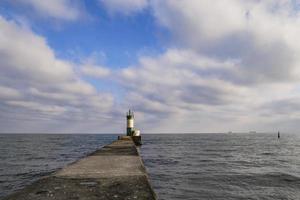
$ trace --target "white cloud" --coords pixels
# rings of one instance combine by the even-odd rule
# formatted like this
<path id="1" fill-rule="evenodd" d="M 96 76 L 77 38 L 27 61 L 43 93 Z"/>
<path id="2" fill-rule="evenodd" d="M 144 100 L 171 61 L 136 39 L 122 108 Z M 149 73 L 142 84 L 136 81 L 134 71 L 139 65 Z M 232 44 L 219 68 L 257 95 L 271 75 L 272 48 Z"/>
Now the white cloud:
<path id="1" fill-rule="evenodd" d="M 77 74 L 72 63 L 57 58 L 43 37 L 39 36 L 11 21 L 0 18 L 0 64 L 2 76 L 0 82 L 3 88 L 12 87 L 3 90 L 0 105 L 3 110 L 19 107 L 20 114 L 32 112 L 31 117 L 41 115 L 45 118 L 64 122 L 64 126 L 70 130 L 82 130 L 87 127 L 96 127 L 95 123 L 102 130 L 104 124 L 114 118 L 121 119 L 123 109 L 132 108 L 137 111 L 138 123 L 144 131 L 170 132 L 191 131 L 224 131 L 271 130 L 278 129 L 283 125 L 287 131 L 289 126 L 297 131 L 297 122 L 300 118 L 298 113 L 299 87 L 300 41 L 300 15 L 290 1 L 268 0 L 264 1 L 250 0 L 220 0 L 213 3 L 209 0 L 166 0 L 130 1 L 102 0 L 101 2 L 112 15 L 117 13 L 127 15 L 139 12 L 150 5 L 158 24 L 169 30 L 172 37 L 172 46 L 159 56 L 143 56 L 135 66 L 130 66 L 124 69 L 111 71 L 94 63 L 84 63 Z M 111 75 L 113 83 L 120 87 L 118 105 L 115 104 L 113 94 L 100 92 L 94 87 L 82 79 L 79 74 L 104 79 Z M 45 112 L 52 109 L 60 114 L 54 117 L 45 116 Z M 113 126 L 123 128 L 122 124 Z M 111 86 L 104 86 L 109 90 Z"/>
<path id="2" fill-rule="evenodd" d="M 72 0 L 52 0 L 48 1 L 40 0 L 14 0 L 18 3 L 20 3 L 30 7 L 41 16 L 53 18 L 57 19 L 68 20 L 72 21 L 78 19 L 81 14 L 80 15 L 80 10 L 78 6 L 76 1 Z"/>
<path id="3" fill-rule="evenodd" d="M 42 37 L 34 33 L 29 29 L 12 21 L 0 17 L 0 67 L 1 71 L 0 84 L 0 124 L 3 131 L 18 132 L 24 130 L 31 130 L 35 132 L 41 130 L 45 131 L 45 127 L 48 127 L 47 132 L 55 131 L 62 132 L 72 129 L 75 123 L 79 132 L 86 131 L 103 131 L 94 127 L 102 127 L 112 114 L 114 106 L 114 99 L 112 95 L 108 93 L 100 92 L 91 84 L 85 81 L 76 70 L 77 65 L 62 59 L 57 58 L 54 52 L 47 44 L 46 40 Z M 39 126 L 31 124 L 32 128 L 26 127 L 31 119 L 35 121 Z M 79 126 L 86 127 L 88 123 L 90 130 L 82 130 Z M 49 128 L 49 124 L 55 124 L 55 128 Z M 15 120 L 19 122 L 15 125 Z"/>
<path id="4" fill-rule="evenodd" d="M 72 101 L 72 102 L 76 100 L 76 95 L 68 93 L 60 92 L 47 92 L 41 91 L 36 88 L 30 88 L 29 91 L 30 94 L 36 97 L 42 98 L 50 100 L 61 101 Z"/>
<path id="5" fill-rule="evenodd" d="M 165 121 L 170 125 L 174 116 L 182 117 L 181 113 L 189 112 L 197 114 L 203 111 L 203 109 L 214 110 L 221 109 L 236 104 L 242 104 L 247 93 L 252 92 L 242 86 L 237 86 L 227 81 L 220 78 L 225 68 L 230 72 L 234 67 L 234 62 L 214 60 L 197 54 L 195 52 L 175 49 L 170 49 L 164 54 L 156 58 L 142 58 L 137 66 L 124 69 L 119 76 L 122 85 L 128 89 L 128 94 L 126 95 L 128 107 L 132 107 L 134 109 L 144 113 L 146 121 L 153 116 L 157 117 L 158 123 Z"/>
<path id="6" fill-rule="evenodd" d="M 152 4 L 154 8 L 154 13 L 160 24 L 169 28 L 182 39 L 193 40 L 199 41 L 200 40 L 204 40 L 209 41 L 216 40 L 225 35 L 230 35 L 232 32 L 239 31 L 245 26 L 245 10 L 241 9 L 242 3 L 239 1 L 234 0 L 229 2 L 225 0 L 220 0 L 213 3 L 208 0 L 188 0 L 184 1 L 170 0 L 153 0 Z M 193 37 L 188 37 L 193 35 Z"/>
<path id="7" fill-rule="evenodd" d="M 253 77 L 252 82 L 277 81 L 285 81 L 291 79 L 297 79 L 299 76 L 299 70 L 297 67 L 300 62 L 296 55 L 300 52 L 299 38 L 300 30 L 300 19 L 299 14 L 292 5 L 292 1 L 260 1 L 252 0 L 248 1 L 238 0 L 234 0 L 230 1 L 222 0 L 212 3 L 208 0 L 194 0 L 178 1 L 168 0 L 164 1 L 158 0 L 153 0 L 152 3 L 154 13 L 159 24 L 169 29 L 175 38 L 174 43 L 185 48 L 189 48 L 206 55 L 225 59 L 232 58 L 240 61 L 241 70 L 245 71 L 244 77 L 249 76 Z M 251 82 L 251 80 L 245 80 L 245 82 Z"/>
<path id="8" fill-rule="evenodd" d="M 77 80 L 77 81 L 68 82 L 64 83 L 62 83 L 58 86 L 59 88 L 62 92 L 66 92 L 74 94 L 83 95 L 91 95 L 96 94 L 96 91 L 93 85 L 90 84 L 81 80 Z"/>
<path id="9" fill-rule="evenodd" d="M 6 104 L 14 106 L 24 107 L 23 108 L 32 110 L 37 111 L 43 112 L 48 114 L 55 115 L 63 114 L 66 110 L 65 108 L 61 106 L 49 105 L 42 104 L 34 102 L 26 101 L 6 101 Z"/>
<path id="10" fill-rule="evenodd" d="M 84 75 L 93 77 L 97 78 L 101 78 L 106 77 L 110 75 L 110 70 L 107 68 L 101 66 L 86 64 L 87 65 L 83 65 L 81 70 Z"/>
<path id="11" fill-rule="evenodd" d="M 270 82 L 262 84 L 245 84 L 236 82 L 241 78 L 240 70 L 241 66 L 234 60 L 226 60 L 208 57 L 191 50 L 175 49 L 170 49 L 159 57 L 143 57 L 137 65 L 122 70 L 118 76 L 121 83 L 127 90 L 125 101 L 126 106 L 134 109 L 140 112 L 143 117 L 139 124 L 149 132 L 154 131 L 160 132 L 201 131 L 224 131 L 228 130 L 241 131 L 245 131 L 255 129 L 263 131 L 279 128 L 279 123 L 277 127 L 270 123 L 278 120 L 278 112 L 276 112 L 276 108 L 272 106 L 273 111 L 266 105 L 272 105 L 271 101 L 279 101 L 286 105 L 291 105 L 288 99 L 296 95 L 294 91 L 298 84 L 294 82 L 288 83 L 279 81 L 278 83 Z M 290 115 L 297 116 L 295 109 Z M 266 110 L 272 111 L 266 117 Z"/>
<path id="12" fill-rule="evenodd" d="M 44 38 L 36 35 L 26 28 L 21 27 L 13 21 L 8 21 L 1 17 L 0 18 L 0 34 L 0 51 L 3 58 L 1 62 L 1 67 L 8 69 L 3 71 L 3 75 L 19 77 L 20 76 L 25 76 L 32 81 L 40 81 L 44 83 L 48 81 L 66 81 L 72 79 L 74 75 L 71 64 L 65 61 L 60 60 L 56 59 L 53 51 L 48 47 L 46 42 Z"/>
<path id="13" fill-rule="evenodd" d="M 19 91 L 13 88 L 2 86 L 0 84 L 0 99 L 9 99 L 20 98 L 22 95 Z"/>
<path id="14" fill-rule="evenodd" d="M 146 8 L 148 5 L 148 0 L 99 0 L 99 2 L 103 5 L 104 5 L 107 10 L 111 15 L 119 13 L 119 14 L 130 15 L 130 14 L 139 12 Z"/>
<path id="15" fill-rule="evenodd" d="M 208 0 L 188 0 L 184 1 L 168 0 L 154 0 L 150 2 L 158 24 L 168 29 L 173 37 L 172 43 L 177 49 L 169 49 L 160 56 L 141 58 L 137 66 L 124 69 L 121 74 L 122 84 L 128 88 L 129 93 L 127 103 L 143 113 L 145 120 L 144 126 L 150 129 L 146 124 L 150 121 L 158 123 L 156 131 L 187 131 L 191 130 L 212 131 L 241 130 L 246 131 L 250 129 L 269 130 L 279 129 L 281 125 L 290 124 L 291 130 L 298 126 L 294 122 L 300 117 L 297 113 L 297 105 L 289 99 L 299 99 L 299 60 L 300 46 L 299 40 L 300 30 L 300 18 L 299 11 L 293 6 L 291 1 L 248 1 L 238 0 L 228 1 L 222 0 L 212 3 Z M 286 111 L 288 107 L 288 114 L 284 117 L 278 111 L 282 110 Z M 159 119 L 155 120 L 150 117 L 155 116 Z M 287 118 L 291 119 L 291 123 L 287 123 Z M 287 130 L 287 126 L 282 126 Z"/>

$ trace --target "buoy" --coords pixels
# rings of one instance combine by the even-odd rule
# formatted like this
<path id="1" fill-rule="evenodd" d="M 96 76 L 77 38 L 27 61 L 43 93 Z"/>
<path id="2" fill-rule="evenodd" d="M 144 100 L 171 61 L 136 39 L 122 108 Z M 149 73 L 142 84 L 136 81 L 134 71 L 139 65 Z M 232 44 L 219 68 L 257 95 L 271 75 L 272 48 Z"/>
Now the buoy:
<path id="1" fill-rule="evenodd" d="M 280 137 L 280 132 L 278 130 L 278 140 Z"/>

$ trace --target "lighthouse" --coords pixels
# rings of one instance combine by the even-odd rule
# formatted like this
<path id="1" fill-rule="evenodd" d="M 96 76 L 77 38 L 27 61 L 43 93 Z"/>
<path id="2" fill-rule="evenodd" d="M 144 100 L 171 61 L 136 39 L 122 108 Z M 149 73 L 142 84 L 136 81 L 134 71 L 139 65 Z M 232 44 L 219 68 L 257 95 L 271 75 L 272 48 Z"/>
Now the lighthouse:
<path id="1" fill-rule="evenodd" d="M 133 136 L 134 126 L 134 114 L 130 109 L 128 113 L 127 111 L 126 119 L 127 117 L 127 136 Z"/>
<path id="2" fill-rule="evenodd" d="M 136 145 L 140 145 L 142 144 L 141 139 L 140 131 L 134 128 L 134 113 L 130 110 L 129 110 L 126 115 L 127 123 L 127 136 L 131 137 L 134 142 Z"/>

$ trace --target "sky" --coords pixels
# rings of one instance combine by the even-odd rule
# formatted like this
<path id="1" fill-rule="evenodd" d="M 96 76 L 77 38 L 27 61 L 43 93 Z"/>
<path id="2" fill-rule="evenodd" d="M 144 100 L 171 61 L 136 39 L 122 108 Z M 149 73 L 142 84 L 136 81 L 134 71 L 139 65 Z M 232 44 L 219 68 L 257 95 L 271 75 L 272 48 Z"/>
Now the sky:
<path id="1" fill-rule="evenodd" d="M 156 133 L 243 132 L 255 131 L 260 132 L 298 132 L 300 125 L 300 0 L 194 0 L 53 0 L 49 1 L 31 0 L 0 0 L 0 133 L 125 133 L 125 114 L 129 108 L 135 112 L 135 123 L 142 133 Z"/>

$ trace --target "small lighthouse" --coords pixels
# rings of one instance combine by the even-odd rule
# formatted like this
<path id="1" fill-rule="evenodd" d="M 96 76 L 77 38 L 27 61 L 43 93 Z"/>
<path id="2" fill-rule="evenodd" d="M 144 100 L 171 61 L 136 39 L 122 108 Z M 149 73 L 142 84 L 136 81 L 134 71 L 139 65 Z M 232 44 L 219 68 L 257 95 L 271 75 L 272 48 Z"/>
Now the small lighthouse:
<path id="1" fill-rule="evenodd" d="M 126 115 L 127 123 L 127 136 L 133 137 L 132 138 L 136 145 L 140 145 L 142 144 L 141 142 L 141 138 L 140 131 L 134 128 L 134 113 L 130 110 L 129 110 Z"/>
<path id="2" fill-rule="evenodd" d="M 133 135 L 134 125 L 134 114 L 130 109 L 128 113 L 127 111 L 126 119 L 127 117 L 127 136 L 131 136 Z"/>

